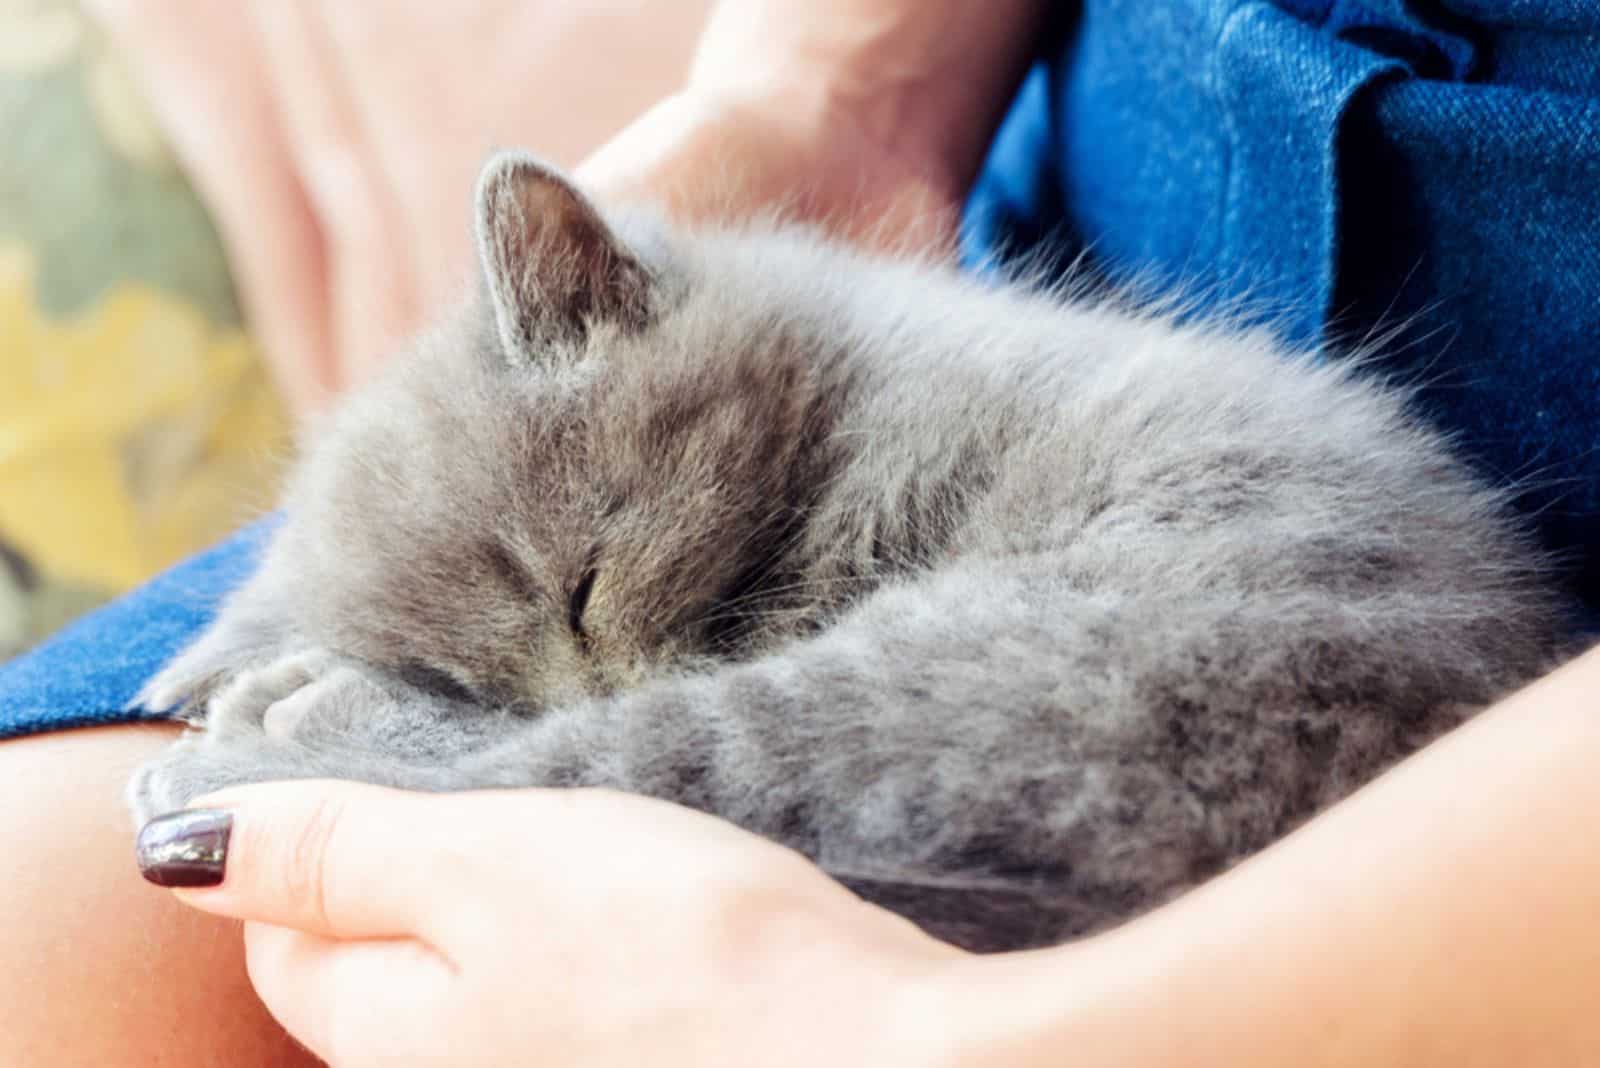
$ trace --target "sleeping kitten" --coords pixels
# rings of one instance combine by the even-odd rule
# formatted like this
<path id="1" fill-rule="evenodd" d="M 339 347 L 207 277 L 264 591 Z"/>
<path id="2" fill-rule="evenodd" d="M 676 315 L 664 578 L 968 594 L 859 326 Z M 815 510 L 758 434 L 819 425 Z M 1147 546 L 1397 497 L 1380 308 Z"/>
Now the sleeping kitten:
<path id="1" fill-rule="evenodd" d="M 524 156 L 491 161 L 476 195 L 482 295 L 343 405 L 310 448 L 258 571 L 199 640 L 147 685 L 142 703 L 179 709 L 201 725 L 137 775 L 131 795 L 140 820 L 237 781 L 329 775 L 430 790 L 519 785 L 601 785 L 654 795 L 713 812 L 804 852 L 861 893 L 970 948 L 1020 948 L 1092 931 L 1165 899 L 1250 853 L 1556 659 L 1563 625 L 1536 556 L 1503 507 L 1391 393 L 1248 332 L 979 284 L 942 268 L 870 258 L 796 229 L 676 230 L 636 216 L 604 217 L 560 175 Z"/>

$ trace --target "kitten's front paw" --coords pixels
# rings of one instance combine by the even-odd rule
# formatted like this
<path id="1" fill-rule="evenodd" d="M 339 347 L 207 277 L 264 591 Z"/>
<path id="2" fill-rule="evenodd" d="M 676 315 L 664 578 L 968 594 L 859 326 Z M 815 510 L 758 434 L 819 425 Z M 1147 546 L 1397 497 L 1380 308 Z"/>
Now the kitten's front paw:
<path id="1" fill-rule="evenodd" d="M 192 724 L 202 722 L 211 697 L 225 685 L 230 675 L 219 666 L 200 665 L 180 656 L 147 681 L 129 703 L 128 708 L 164 714 L 170 718 Z"/>
<path id="2" fill-rule="evenodd" d="M 198 642 L 175 658 L 144 684 L 129 706 L 149 711 L 168 713 L 172 718 L 191 723 L 204 722 L 213 714 L 218 700 L 231 693 L 234 699 L 240 698 L 248 688 L 239 685 L 252 679 L 258 687 L 269 679 L 286 692 L 294 688 L 290 674 L 276 668 L 291 664 L 314 664 L 317 657 L 326 655 L 315 651 L 291 654 L 254 652 L 248 653 L 230 648 L 209 633 Z"/>
<path id="3" fill-rule="evenodd" d="M 258 735 L 252 739 L 236 737 L 222 744 L 202 731 L 190 731 L 151 761 L 137 769 L 127 788 L 127 800 L 137 827 L 157 816 L 182 809 L 197 797 L 231 786 L 275 780 L 340 776 L 340 762 L 330 753 L 318 753 Z"/>
<path id="4" fill-rule="evenodd" d="M 362 743 L 348 728 L 363 713 L 378 717 L 382 710 L 370 699 L 379 689 L 351 664 L 331 653 L 313 651 L 286 656 L 266 665 L 237 672 L 207 700 L 202 725 L 189 729 L 167 750 L 137 771 L 128 788 L 128 801 L 138 822 L 181 808 L 198 796 L 229 786 L 272 780 L 317 777 L 349 777 L 359 774 L 357 757 L 376 757 L 348 748 Z"/>
<path id="5" fill-rule="evenodd" d="M 367 667 L 333 654 L 309 653 L 285 658 L 264 667 L 242 672 L 210 700 L 203 726 L 187 731 L 175 744 L 137 772 L 129 787 L 129 803 L 139 821 L 180 808 L 197 796 L 228 786 L 276 779 L 345 778 L 407 788 L 431 789 L 478 785 L 455 774 L 452 769 L 465 755 L 500 738 L 514 721 L 511 715 L 429 695 L 371 672 Z"/>
<path id="6" fill-rule="evenodd" d="M 308 708 L 307 695 L 315 682 L 353 670 L 337 655 L 321 650 L 312 650 L 286 656 L 263 666 L 239 672 L 208 701 L 205 718 L 207 729 L 220 734 L 261 730 L 278 737 L 291 736 L 295 724 Z"/>

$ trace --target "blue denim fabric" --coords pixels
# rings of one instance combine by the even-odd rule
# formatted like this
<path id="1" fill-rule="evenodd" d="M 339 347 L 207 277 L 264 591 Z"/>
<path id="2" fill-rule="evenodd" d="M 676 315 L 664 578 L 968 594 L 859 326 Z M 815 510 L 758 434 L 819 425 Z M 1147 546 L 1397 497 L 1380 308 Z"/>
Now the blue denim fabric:
<path id="1" fill-rule="evenodd" d="M 188 560 L 125 597 L 69 626 L 46 644 L 0 668 L 0 739 L 42 731 L 157 718 L 148 712 L 127 707 L 145 680 L 209 622 L 221 598 L 249 574 L 274 520 L 267 519 L 246 528 L 218 546 Z"/>
<path id="2" fill-rule="evenodd" d="M 1183 286 L 1214 301 L 1261 309 L 1298 343 L 1357 337 L 1401 318 L 1412 324 L 1380 357 L 1400 379 L 1421 385 L 1421 404 L 1492 478 L 1529 479 L 1521 497 L 1549 546 L 1567 554 L 1572 588 L 1600 608 L 1600 164 L 1600 9 L 1583 0 L 1223 0 L 1089 0 L 1061 7 L 1061 23 L 998 137 L 968 208 L 964 238 L 974 259 L 1047 248 L 1114 279 Z M 0 672 L 0 736 L 142 717 L 124 707 L 151 671 L 207 622 L 219 597 L 248 571 L 263 534 L 258 526 L 149 584 Z"/>

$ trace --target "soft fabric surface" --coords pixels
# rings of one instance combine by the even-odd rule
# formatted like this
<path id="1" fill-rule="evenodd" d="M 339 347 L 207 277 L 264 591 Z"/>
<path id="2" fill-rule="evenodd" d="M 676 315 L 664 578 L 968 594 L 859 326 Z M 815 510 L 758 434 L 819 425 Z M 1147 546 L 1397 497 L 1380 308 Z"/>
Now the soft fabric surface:
<path id="1" fill-rule="evenodd" d="M 127 596 L 69 626 L 49 642 L 0 668 L 0 738 L 51 730 L 156 718 L 149 712 L 126 707 L 144 681 L 210 620 L 222 596 L 249 573 L 272 522 L 268 519 L 245 529 L 220 545 L 190 559 Z"/>

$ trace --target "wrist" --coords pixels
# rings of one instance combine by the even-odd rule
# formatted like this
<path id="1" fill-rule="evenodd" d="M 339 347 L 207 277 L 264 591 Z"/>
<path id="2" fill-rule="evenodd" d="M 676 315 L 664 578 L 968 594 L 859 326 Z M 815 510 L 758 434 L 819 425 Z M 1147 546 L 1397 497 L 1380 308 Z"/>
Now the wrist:
<path id="1" fill-rule="evenodd" d="M 871 185 L 918 186 L 930 203 L 960 203 L 975 167 L 942 136 L 936 125 L 920 117 L 915 106 L 904 106 L 891 96 L 871 97 L 842 82 L 817 78 L 792 80 L 775 76 L 736 82 L 691 81 L 683 95 L 704 113 L 735 117 L 745 130 L 763 130 L 771 144 L 779 147 L 769 159 L 785 155 L 795 162 L 790 175 L 802 174 L 808 168 L 833 167 L 837 173 L 819 176 L 816 184 L 825 185 L 854 169 L 862 176 L 860 194 L 869 198 Z"/>
<path id="2" fill-rule="evenodd" d="M 940 1068 L 988 1068 L 997 1064 L 1013 1068 L 1063 1063 L 1063 1053 L 1098 1049 L 1085 1043 L 1078 1033 L 1084 1008 L 1092 1000 L 1084 986 L 1095 976 L 1078 962 L 1079 948 L 1071 945 L 1044 950 L 987 955 L 963 954 L 941 961 L 904 989 L 898 1010 L 899 1048 L 918 1054 L 901 1062 Z"/>
<path id="3" fill-rule="evenodd" d="M 686 90 L 696 98 L 743 114 L 784 132 L 791 141 L 823 150 L 842 143 L 860 142 L 869 146 L 873 154 L 899 158 L 920 170 L 949 177 L 950 185 L 963 170 L 961 157 L 953 149 L 944 130 L 946 123 L 929 109 L 927 101 L 904 88 L 874 92 L 871 80 L 844 66 L 800 67 L 776 57 L 771 65 L 748 64 L 736 71 L 692 75 Z"/>
<path id="4" fill-rule="evenodd" d="M 880 248 L 944 253 L 952 249 L 965 184 L 945 159 L 917 151 L 891 152 L 855 125 L 848 114 L 803 104 L 783 90 L 692 86 L 662 101 L 578 168 L 578 179 L 603 201 L 650 201 L 681 221 L 735 221 L 772 211 L 789 220 L 818 224 L 836 236 Z"/>
<path id="5" fill-rule="evenodd" d="M 718 4 L 702 37 L 687 80 L 691 90 L 740 101 L 766 115 L 780 117 L 820 145 L 839 135 L 870 144 L 877 153 L 898 158 L 959 198 L 977 170 L 993 132 L 1025 68 L 1044 6 L 1040 0 L 998 0 L 986 6 L 948 0 L 848 0 L 828 5 L 808 5 L 779 0 L 740 0 Z"/>
<path id="6" fill-rule="evenodd" d="M 942 962 L 907 992 L 901 1016 L 905 1047 L 926 1055 L 907 1062 L 947 1068 L 1051 1068 L 1068 1062 L 1102 1065 L 1238 1065 L 1245 1062 L 1217 1054 L 1225 1043 L 1173 996 L 1174 989 L 1188 989 L 1188 968 L 1171 954 L 1173 942 L 1135 922 L 1113 932 L 1050 948 L 986 955 L 962 955 Z M 1194 1003 L 1205 1005 L 1203 993 Z"/>

